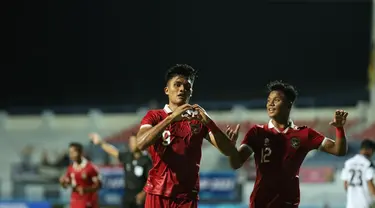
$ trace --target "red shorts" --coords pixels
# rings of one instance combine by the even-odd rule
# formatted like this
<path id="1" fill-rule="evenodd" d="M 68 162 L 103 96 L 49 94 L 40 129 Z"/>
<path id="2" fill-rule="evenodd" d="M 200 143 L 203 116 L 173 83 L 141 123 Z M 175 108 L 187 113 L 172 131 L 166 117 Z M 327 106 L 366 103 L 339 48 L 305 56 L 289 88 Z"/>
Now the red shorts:
<path id="1" fill-rule="evenodd" d="M 169 198 L 164 196 L 149 194 L 147 194 L 145 201 L 145 208 L 197 208 L 198 206 L 198 202 L 197 200 L 187 199 Z"/>
<path id="2" fill-rule="evenodd" d="M 85 200 L 71 200 L 70 204 L 70 208 L 99 208 L 99 206 L 97 202 L 89 202 Z"/>

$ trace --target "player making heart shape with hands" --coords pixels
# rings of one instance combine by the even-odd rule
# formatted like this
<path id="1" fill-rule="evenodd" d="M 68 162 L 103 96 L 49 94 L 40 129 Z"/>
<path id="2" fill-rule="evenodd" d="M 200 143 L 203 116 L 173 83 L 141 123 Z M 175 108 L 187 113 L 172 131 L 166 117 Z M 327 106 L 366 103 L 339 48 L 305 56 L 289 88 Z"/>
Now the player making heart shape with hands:
<path id="1" fill-rule="evenodd" d="M 202 122 L 204 124 L 208 124 L 211 120 L 209 116 L 205 110 L 200 106 L 197 104 L 192 105 L 188 104 L 184 104 L 176 108 L 171 115 L 172 117 L 173 122 L 175 122 L 183 120 L 198 120 Z"/>

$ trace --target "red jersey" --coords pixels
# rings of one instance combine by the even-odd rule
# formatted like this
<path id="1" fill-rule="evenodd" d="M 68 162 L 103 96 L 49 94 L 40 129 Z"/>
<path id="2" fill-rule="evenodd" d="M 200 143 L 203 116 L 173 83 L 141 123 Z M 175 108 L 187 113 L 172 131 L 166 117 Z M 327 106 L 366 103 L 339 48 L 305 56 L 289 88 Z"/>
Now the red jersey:
<path id="1" fill-rule="evenodd" d="M 173 123 L 165 129 L 160 138 L 153 145 L 148 148 L 149 153 L 153 162 L 153 165 L 149 172 L 147 182 L 144 189 L 146 193 L 169 197 L 197 199 L 199 190 L 199 173 L 201 157 L 201 151 L 203 139 L 207 136 L 208 130 L 200 121 L 180 121 Z M 166 118 L 172 111 L 167 104 L 163 109 L 148 111 L 144 118 L 142 119 L 140 128 L 147 126 L 154 126 Z"/>
<path id="2" fill-rule="evenodd" d="M 278 130 L 271 121 L 266 125 L 254 125 L 248 132 L 241 144 L 253 149 L 256 167 L 256 179 L 253 191 L 250 198 L 250 207 L 264 207 L 273 208 L 291 205 L 291 207 L 298 206 L 300 200 L 299 183 L 299 169 L 305 157 L 310 150 L 319 148 L 325 140 L 324 136 L 312 129 L 307 127 L 297 127 L 291 121 L 291 125 L 283 131 Z"/>
<path id="3" fill-rule="evenodd" d="M 68 177 L 72 187 L 73 187 L 73 190 L 71 196 L 71 206 L 78 208 L 82 206 L 75 206 L 78 204 L 85 204 L 85 207 L 98 207 L 98 195 L 96 192 L 92 193 L 85 193 L 82 195 L 75 191 L 74 187 L 81 186 L 81 187 L 86 188 L 91 187 L 94 183 L 95 180 L 99 180 L 99 173 L 97 168 L 94 164 L 90 162 L 83 158 L 81 164 L 74 163 L 67 168 L 66 177 Z"/>

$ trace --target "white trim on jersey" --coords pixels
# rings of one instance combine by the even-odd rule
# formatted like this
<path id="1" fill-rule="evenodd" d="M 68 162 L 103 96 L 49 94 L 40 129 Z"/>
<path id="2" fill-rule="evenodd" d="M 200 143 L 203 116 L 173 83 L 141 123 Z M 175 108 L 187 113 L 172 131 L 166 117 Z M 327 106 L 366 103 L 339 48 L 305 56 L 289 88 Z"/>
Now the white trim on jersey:
<path id="1" fill-rule="evenodd" d="M 163 109 L 167 114 L 171 114 L 173 112 L 170 108 L 168 104 L 166 104 Z"/>
<path id="2" fill-rule="evenodd" d="M 327 137 L 325 137 L 321 143 L 318 149 L 319 150 L 321 150 L 326 142 L 328 141 L 335 142 L 335 141 Z"/>
<path id="3" fill-rule="evenodd" d="M 140 126 L 140 129 L 147 127 L 154 127 L 150 124 L 144 124 Z"/>
<path id="4" fill-rule="evenodd" d="M 292 120 L 290 120 L 288 121 L 290 125 L 281 132 L 277 127 L 276 128 L 272 122 L 272 118 L 268 123 L 268 128 L 270 129 L 274 128 L 278 133 L 284 133 L 284 134 L 288 132 L 289 128 L 296 129 L 297 127 Z"/>
<path id="5" fill-rule="evenodd" d="M 247 147 L 247 148 L 253 152 L 252 148 L 248 145 L 246 144 L 241 144 L 239 148 L 241 148 L 243 146 Z"/>

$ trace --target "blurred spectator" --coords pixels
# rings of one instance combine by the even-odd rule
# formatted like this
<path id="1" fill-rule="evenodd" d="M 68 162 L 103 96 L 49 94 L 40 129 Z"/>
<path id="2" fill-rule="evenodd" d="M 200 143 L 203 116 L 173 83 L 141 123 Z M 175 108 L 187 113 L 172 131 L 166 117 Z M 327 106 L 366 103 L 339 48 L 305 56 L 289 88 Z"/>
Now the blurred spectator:
<path id="1" fill-rule="evenodd" d="M 58 160 L 57 158 L 56 162 L 52 163 L 49 161 L 48 153 L 45 149 L 42 154 L 41 165 L 46 166 L 53 166 L 59 168 L 63 168 L 69 165 L 70 164 L 70 160 L 69 157 L 68 152 L 65 151 L 59 155 Z"/>
<path id="2" fill-rule="evenodd" d="M 32 157 L 34 149 L 33 146 L 29 145 L 25 146 L 21 152 L 20 158 L 21 160 L 19 168 L 24 172 L 29 172 L 34 170 L 32 163 Z"/>

